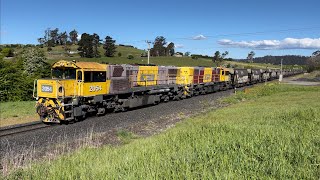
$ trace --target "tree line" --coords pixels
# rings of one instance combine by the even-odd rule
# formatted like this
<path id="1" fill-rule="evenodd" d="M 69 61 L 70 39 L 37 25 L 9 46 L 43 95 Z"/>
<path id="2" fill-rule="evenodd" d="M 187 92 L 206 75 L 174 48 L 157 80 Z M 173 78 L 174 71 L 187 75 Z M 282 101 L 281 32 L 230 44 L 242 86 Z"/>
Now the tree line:
<path id="1" fill-rule="evenodd" d="M 278 65 L 281 63 L 281 59 L 283 60 L 283 64 L 286 65 L 306 65 L 307 59 L 310 57 L 304 56 L 293 55 L 275 56 L 268 55 L 266 56 L 260 57 L 256 57 L 249 59 L 239 59 L 239 61 L 249 62 L 262 63 L 268 63 L 276 65 Z"/>
<path id="2" fill-rule="evenodd" d="M 44 36 L 40 38 L 38 38 L 38 42 L 40 43 L 40 47 L 46 47 L 49 52 L 53 49 L 51 48 L 61 44 L 66 52 L 70 52 L 70 46 L 73 45 L 78 45 L 78 49 L 80 57 L 92 58 L 96 58 L 101 57 L 101 56 L 98 49 L 101 45 L 102 40 L 101 40 L 99 35 L 96 33 L 91 34 L 85 33 L 81 34 L 81 38 L 78 37 L 78 33 L 75 29 L 68 33 L 66 31 L 62 32 L 59 32 L 59 28 L 56 28 L 52 30 L 49 28 L 44 31 Z M 104 41 L 103 48 L 105 51 L 104 55 L 108 57 L 113 57 L 116 51 L 115 40 L 113 40 L 111 36 L 106 36 Z"/>

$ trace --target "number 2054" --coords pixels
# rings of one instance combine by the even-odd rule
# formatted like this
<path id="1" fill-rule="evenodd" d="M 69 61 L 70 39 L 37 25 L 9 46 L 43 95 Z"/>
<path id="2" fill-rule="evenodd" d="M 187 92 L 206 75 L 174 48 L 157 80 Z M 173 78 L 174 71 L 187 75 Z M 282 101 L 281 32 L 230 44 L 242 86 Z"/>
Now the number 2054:
<path id="1" fill-rule="evenodd" d="M 100 86 L 90 86 L 89 89 L 90 92 L 95 92 L 103 90 L 102 89 L 102 87 Z"/>

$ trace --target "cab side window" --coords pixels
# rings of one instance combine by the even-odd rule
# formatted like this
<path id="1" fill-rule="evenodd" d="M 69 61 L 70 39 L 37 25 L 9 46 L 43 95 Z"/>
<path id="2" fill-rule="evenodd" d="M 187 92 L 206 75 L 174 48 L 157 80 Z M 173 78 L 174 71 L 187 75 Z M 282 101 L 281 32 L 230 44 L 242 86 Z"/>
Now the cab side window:
<path id="1" fill-rule="evenodd" d="M 105 82 L 106 80 L 106 72 L 92 72 L 93 76 L 91 77 L 93 77 L 92 81 L 95 82 Z"/>
<path id="2" fill-rule="evenodd" d="M 84 73 L 84 82 L 105 82 L 106 80 L 106 72 L 104 71 L 87 71 L 85 72 Z"/>
<path id="3" fill-rule="evenodd" d="M 91 72 L 85 71 L 84 74 L 84 82 L 91 82 Z"/>
<path id="4" fill-rule="evenodd" d="M 77 79 L 78 81 L 82 81 L 82 73 L 83 72 L 79 71 L 77 73 Z"/>

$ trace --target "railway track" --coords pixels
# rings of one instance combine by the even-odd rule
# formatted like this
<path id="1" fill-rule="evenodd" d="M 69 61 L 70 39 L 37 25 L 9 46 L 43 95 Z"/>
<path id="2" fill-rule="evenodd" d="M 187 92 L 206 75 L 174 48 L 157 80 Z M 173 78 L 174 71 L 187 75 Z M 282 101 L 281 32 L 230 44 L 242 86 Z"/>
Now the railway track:
<path id="1" fill-rule="evenodd" d="M 33 131 L 38 129 L 42 129 L 45 128 L 50 127 L 50 125 L 46 125 L 41 122 L 33 122 L 35 123 L 30 123 L 16 126 L 12 127 L 2 128 L 0 130 L 0 138 L 13 135 L 20 134 L 26 132 Z"/>

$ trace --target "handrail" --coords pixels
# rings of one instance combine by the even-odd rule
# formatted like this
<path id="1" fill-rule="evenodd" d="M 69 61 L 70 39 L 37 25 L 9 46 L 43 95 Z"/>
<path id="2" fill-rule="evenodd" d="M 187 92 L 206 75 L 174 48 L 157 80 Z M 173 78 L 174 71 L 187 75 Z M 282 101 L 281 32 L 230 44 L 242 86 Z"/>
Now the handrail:
<path id="1" fill-rule="evenodd" d="M 34 81 L 33 94 L 33 98 L 37 98 L 38 98 L 38 94 L 37 97 L 35 97 L 35 88 L 37 80 L 36 78 Z"/>
<path id="2" fill-rule="evenodd" d="M 74 85 L 73 89 L 74 87 L 74 91 L 73 98 L 77 97 L 76 96 L 77 86 L 77 81 L 74 82 Z"/>

